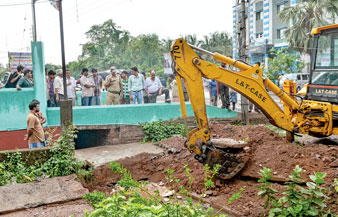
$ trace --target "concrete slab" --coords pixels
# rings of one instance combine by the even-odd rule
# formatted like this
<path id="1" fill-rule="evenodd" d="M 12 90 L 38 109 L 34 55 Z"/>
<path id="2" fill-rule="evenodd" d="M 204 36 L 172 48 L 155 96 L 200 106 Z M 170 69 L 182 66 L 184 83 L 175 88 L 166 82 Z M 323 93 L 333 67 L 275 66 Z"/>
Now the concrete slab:
<path id="1" fill-rule="evenodd" d="M 80 182 L 74 174 L 69 176 L 45 179 L 40 182 L 36 182 L 21 184 L 2 186 L 0 188 L 0 214 L 29 208 L 36 207 L 47 204 L 57 203 L 80 199 L 87 193 L 88 193 L 88 189 L 84 188 Z"/>
<path id="2" fill-rule="evenodd" d="M 85 201 L 86 200 L 81 199 L 81 200 L 72 201 L 60 204 L 53 204 L 26 209 L 21 211 L 13 212 L 2 215 L 0 216 L 5 217 L 24 217 L 22 216 L 29 217 L 47 217 L 45 216 L 52 217 L 67 217 L 71 216 L 76 217 L 81 217 L 85 216 L 85 210 L 91 212 L 93 209 L 90 204 Z"/>
<path id="3" fill-rule="evenodd" d="M 164 152 L 164 149 L 149 143 L 132 143 L 130 144 L 114 145 L 102 146 L 84 149 L 80 149 L 75 151 L 76 157 L 82 160 L 86 160 L 93 164 L 95 167 L 109 162 L 114 161 L 128 157 L 131 157 L 144 152 L 148 153 L 157 154 Z"/>

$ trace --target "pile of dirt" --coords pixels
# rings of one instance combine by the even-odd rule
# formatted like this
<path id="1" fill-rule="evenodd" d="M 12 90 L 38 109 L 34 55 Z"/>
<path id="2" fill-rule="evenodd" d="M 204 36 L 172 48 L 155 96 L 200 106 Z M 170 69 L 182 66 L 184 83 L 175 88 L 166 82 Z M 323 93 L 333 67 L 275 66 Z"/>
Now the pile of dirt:
<path id="1" fill-rule="evenodd" d="M 243 140 L 248 141 L 248 145 L 251 149 L 252 156 L 245 170 L 243 171 L 242 176 L 257 177 L 260 170 L 264 167 L 270 168 L 274 173 L 275 180 L 287 180 L 289 175 L 295 167 L 297 165 L 304 169 L 303 178 L 308 180 L 308 176 L 316 172 L 326 172 L 327 174 L 326 181 L 332 181 L 333 177 L 338 177 L 338 147 L 333 140 L 332 144 L 335 145 L 313 144 L 301 145 L 287 142 L 285 138 L 278 135 L 264 126 L 246 126 L 236 127 L 229 125 L 212 124 L 211 129 L 215 138 L 224 137 L 231 138 L 237 140 Z"/>
<path id="2" fill-rule="evenodd" d="M 222 125 L 215 123 L 211 123 L 212 138 L 231 138 L 237 140 L 245 140 L 250 148 L 251 159 L 241 174 L 231 180 L 222 182 L 216 181 L 216 186 L 212 189 L 206 192 L 207 196 L 206 199 L 219 207 L 224 206 L 229 198 L 241 188 L 246 188 L 240 199 L 228 206 L 233 210 L 238 212 L 243 216 L 257 216 L 266 212 L 263 208 L 264 201 L 258 199 L 257 179 L 259 171 L 265 166 L 272 169 L 275 180 L 288 180 L 288 176 L 297 164 L 304 169 L 304 178 L 315 172 L 323 172 L 327 173 L 326 182 L 331 184 L 334 177 L 338 178 L 338 172 L 336 160 L 338 159 L 338 145 L 309 144 L 304 146 L 288 143 L 285 138 L 278 135 L 264 126 L 244 126 Z M 192 191 L 198 194 L 203 193 L 204 185 L 204 175 L 203 166 L 194 159 L 194 155 L 189 152 L 184 146 L 185 139 L 179 137 L 174 137 L 161 142 L 158 145 L 167 149 L 167 153 L 156 155 L 143 153 L 130 158 L 127 158 L 117 161 L 129 170 L 135 179 L 140 180 L 146 180 L 157 183 L 161 182 L 171 185 L 166 179 L 166 170 L 171 169 L 175 170 L 175 177 L 180 180 L 180 185 L 188 186 L 188 179 L 185 173 L 184 165 L 188 165 L 191 170 L 191 174 L 195 178 L 192 184 Z M 94 170 L 95 181 L 86 185 L 90 191 L 96 190 L 110 193 L 112 189 L 119 177 L 111 171 L 108 165 L 103 165 Z M 328 201 L 331 211 L 338 212 L 334 207 L 336 199 Z M 274 185 L 274 189 L 281 189 L 284 187 L 277 181 Z"/>

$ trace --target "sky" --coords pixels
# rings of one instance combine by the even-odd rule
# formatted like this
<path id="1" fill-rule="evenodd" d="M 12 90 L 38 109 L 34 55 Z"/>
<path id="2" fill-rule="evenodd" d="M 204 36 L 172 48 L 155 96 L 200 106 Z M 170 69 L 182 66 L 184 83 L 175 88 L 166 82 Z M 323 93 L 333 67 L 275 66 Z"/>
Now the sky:
<path id="1" fill-rule="evenodd" d="M 232 8 L 234 0 L 63 0 L 64 33 L 65 41 L 65 54 L 66 62 L 74 61 L 81 53 L 81 45 L 88 41 L 85 34 L 92 25 L 101 24 L 106 20 L 111 19 L 119 26 L 123 29 L 128 30 L 132 36 L 154 33 L 158 34 L 160 38 L 168 38 L 175 39 L 187 34 L 196 34 L 201 40 L 203 36 L 215 31 L 226 31 L 232 34 Z M 8 64 L 8 51 L 13 52 L 29 52 L 32 39 L 32 15 L 31 0 L 0 0 L 0 64 Z M 37 36 L 37 40 L 44 42 L 45 63 L 51 63 L 61 65 L 61 51 L 60 34 L 59 15 L 57 10 L 53 8 L 48 0 L 38 0 L 36 4 Z"/>

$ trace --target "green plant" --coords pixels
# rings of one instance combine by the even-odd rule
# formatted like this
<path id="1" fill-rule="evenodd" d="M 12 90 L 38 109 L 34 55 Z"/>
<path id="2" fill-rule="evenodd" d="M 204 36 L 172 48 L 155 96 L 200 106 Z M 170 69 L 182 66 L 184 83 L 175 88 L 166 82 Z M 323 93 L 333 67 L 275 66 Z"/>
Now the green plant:
<path id="1" fill-rule="evenodd" d="M 117 185 L 128 190 L 131 188 L 138 187 L 139 185 L 139 183 L 133 179 L 130 173 L 126 168 L 122 167 L 119 163 L 113 161 L 109 163 L 109 165 L 112 169 L 114 173 L 118 173 L 121 175 L 121 179 L 117 182 Z"/>
<path id="2" fill-rule="evenodd" d="M 207 163 L 205 166 L 204 164 L 204 172 L 205 176 L 204 179 L 205 185 L 204 192 L 210 188 L 214 187 L 214 182 L 213 180 L 214 178 L 218 173 L 221 166 L 222 165 L 217 164 L 212 168 L 211 169 Z"/>
<path id="3" fill-rule="evenodd" d="M 167 123 L 165 123 L 161 120 L 157 121 L 156 121 L 149 123 L 141 124 L 141 127 L 145 135 L 144 140 L 145 142 L 149 142 L 149 141 L 153 142 L 157 142 L 171 137 L 175 134 L 179 134 L 183 136 L 185 136 L 185 128 L 183 124 L 174 124 L 174 123 L 170 121 Z"/>
<path id="4" fill-rule="evenodd" d="M 94 168 L 91 164 L 89 167 L 85 169 L 81 168 L 76 172 L 77 175 L 80 180 L 87 182 L 93 181 L 94 179 L 93 172 Z"/>
<path id="5" fill-rule="evenodd" d="M 301 60 L 300 56 L 295 54 L 296 53 L 291 53 L 285 48 L 281 48 L 283 49 L 276 50 L 272 49 L 270 50 L 270 54 L 274 56 L 274 58 L 269 58 L 269 62 L 268 66 L 267 75 L 271 80 L 277 80 L 278 76 L 282 74 L 297 73 L 301 73 L 304 67 L 305 66 L 304 61 Z"/>
<path id="6" fill-rule="evenodd" d="M 86 194 L 87 195 L 83 196 L 83 199 L 85 199 L 94 207 L 102 201 L 106 199 L 107 197 L 103 192 L 99 192 L 95 191 L 94 192 Z"/>
<path id="7" fill-rule="evenodd" d="M 44 158 L 41 156 L 37 157 L 33 164 L 29 164 L 22 156 L 21 152 L 10 153 L 12 154 L 7 153 L 4 161 L 0 162 L 0 185 L 15 184 L 35 181 L 39 177 L 52 177 L 69 175 L 74 173 L 78 174 L 81 179 L 88 180 L 92 180 L 92 167 L 89 167 L 89 170 L 84 170 L 85 161 L 80 161 L 75 157 L 74 150 L 74 145 L 75 131 L 71 125 L 58 139 L 51 148 L 48 155 L 48 159 L 43 162 L 39 157 Z M 45 152 L 41 152 L 41 155 L 47 154 Z"/>
<path id="8" fill-rule="evenodd" d="M 57 129 L 56 127 L 54 128 L 49 128 L 45 130 L 46 140 L 46 144 L 49 146 L 53 146 L 56 140 L 56 137 L 60 135 L 55 133 Z"/>
<path id="9" fill-rule="evenodd" d="M 28 165 L 23 159 L 21 153 L 18 152 L 10 154 L 8 152 L 6 155 L 6 160 L 0 163 L 0 185 L 14 184 L 19 183 L 23 183 L 30 182 L 36 179 L 36 177 L 40 176 L 42 173 L 41 174 L 41 169 L 39 169 L 40 164 L 36 162 L 36 164 L 32 165 Z"/>
<path id="10" fill-rule="evenodd" d="M 260 171 L 260 175 L 261 177 L 258 181 L 259 183 L 263 183 L 263 185 L 257 187 L 261 190 L 258 193 L 261 199 L 266 198 L 264 208 L 267 209 L 269 208 L 269 216 L 325 216 L 329 211 L 325 210 L 326 206 L 323 202 L 323 200 L 328 197 L 324 193 L 326 189 L 320 186 L 325 183 L 324 182 L 325 173 L 315 173 L 314 175 L 310 175 L 311 182 L 306 182 L 306 189 L 299 184 L 302 180 L 301 175 L 304 170 L 297 165 L 294 169 L 291 175 L 289 176 L 290 180 L 284 188 L 285 189 L 281 192 L 283 196 L 279 198 L 275 197 L 278 191 L 272 188 L 272 183 L 268 181 L 272 179 L 271 169 L 265 168 Z"/>
<path id="11" fill-rule="evenodd" d="M 233 122 L 232 120 L 230 124 L 236 126 L 244 126 L 245 125 L 244 122 L 243 122 L 240 120 L 233 120 Z"/>
<path id="12" fill-rule="evenodd" d="M 171 197 L 169 201 L 163 202 L 157 189 L 154 194 L 150 194 L 146 188 L 144 182 L 138 182 L 132 179 L 129 171 L 116 162 L 111 162 L 110 166 L 114 172 L 119 174 L 121 178 L 117 184 L 117 191 L 110 196 L 105 198 L 104 194 L 96 192 L 86 195 L 85 198 L 91 203 L 94 208 L 94 210 L 90 213 L 86 211 L 84 216 L 91 217 L 101 216 L 99 217 L 110 216 L 156 216 L 161 217 L 192 216 L 196 217 L 215 216 L 224 217 L 227 215 L 214 213 L 212 208 L 205 209 L 200 202 L 192 203 L 192 199 L 187 201 L 179 202 L 177 201 L 176 197 Z M 175 171 L 171 169 L 166 170 L 168 183 L 172 183 L 173 184 L 172 188 L 176 188 L 180 181 L 175 175 Z M 185 170 L 185 174 L 189 179 L 190 190 L 193 179 L 191 172 L 187 165 L 184 165 Z M 216 169 L 211 171 L 209 167 L 207 170 L 208 174 L 206 180 L 208 180 L 216 174 Z M 230 201 L 231 203 L 240 196 L 241 192 L 234 195 Z"/>

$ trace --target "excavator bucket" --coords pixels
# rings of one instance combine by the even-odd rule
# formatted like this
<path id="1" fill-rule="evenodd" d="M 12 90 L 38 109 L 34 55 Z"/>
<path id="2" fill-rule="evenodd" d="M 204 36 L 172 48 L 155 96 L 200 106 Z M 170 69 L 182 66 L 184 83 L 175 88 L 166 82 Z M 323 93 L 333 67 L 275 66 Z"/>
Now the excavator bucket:
<path id="1" fill-rule="evenodd" d="M 208 148 L 206 163 L 211 167 L 217 166 L 217 164 L 221 165 L 220 170 L 219 168 L 218 174 L 219 178 L 224 179 L 231 179 L 236 175 L 243 169 L 250 158 L 250 154 L 248 153 L 249 147 L 246 148 L 246 143 L 243 141 L 237 141 L 227 138 L 223 138 L 221 139 L 212 139 L 209 144 L 212 144 Z"/>

